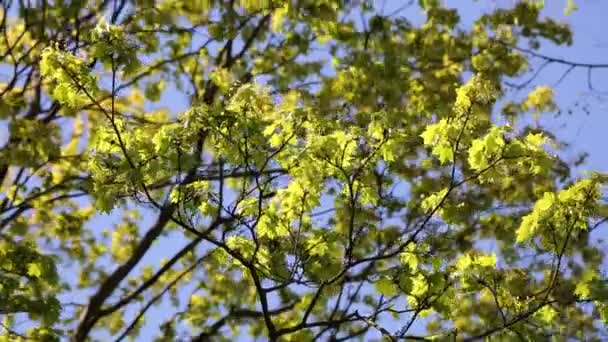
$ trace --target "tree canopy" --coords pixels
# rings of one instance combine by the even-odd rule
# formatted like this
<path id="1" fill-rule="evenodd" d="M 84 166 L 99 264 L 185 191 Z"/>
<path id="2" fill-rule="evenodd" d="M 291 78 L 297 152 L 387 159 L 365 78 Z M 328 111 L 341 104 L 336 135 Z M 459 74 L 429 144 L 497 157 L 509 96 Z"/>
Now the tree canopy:
<path id="1" fill-rule="evenodd" d="M 567 160 L 561 138 L 543 126 L 544 115 L 558 111 L 552 87 L 535 82 L 539 70 L 531 58 L 565 65 L 566 70 L 608 68 L 541 54 L 541 45 L 572 45 L 574 35 L 567 24 L 542 15 L 542 1 L 521 1 L 493 9 L 464 25 L 460 11 L 437 0 L 404 1 L 395 11 L 384 11 L 380 2 L 321 0 L 278 1 L 100 0 L 0 1 L 0 119 L 7 135 L 0 142 L 0 341 L 110 340 L 203 341 L 260 340 L 281 341 L 403 340 L 524 341 L 606 340 L 608 297 L 602 244 L 592 235 L 608 217 L 603 188 L 608 178 L 600 172 L 573 173 L 585 160 Z M 513 89 L 532 89 L 521 96 L 506 96 Z M 563 2 L 567 12 L 577 8 L 572 1 Z"/>

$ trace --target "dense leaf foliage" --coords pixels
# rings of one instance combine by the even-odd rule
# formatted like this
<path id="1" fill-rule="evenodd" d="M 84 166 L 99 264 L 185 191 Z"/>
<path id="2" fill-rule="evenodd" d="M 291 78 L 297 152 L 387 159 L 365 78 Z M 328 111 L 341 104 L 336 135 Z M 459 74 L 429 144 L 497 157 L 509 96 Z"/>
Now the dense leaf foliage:
<path id="1" fill-rule="evenodd" d="M 529 341 L 603 340 L 608 316 L 608 290 L 602 270 L 604 251 L 591 236 L 608 214 L 601 191 L 607 177 L 598 172 L 573 177 L 570 163 L 562 158 L 560 140 L 542 127 L 543 115 L 557 110 L 552 87 L 539 84 L 520 99 L 505 96 L 514 80 L 531 77 L 530 56 L 537 56 L 541 44 L 572 44 L 569 26 L 541 15 L 540 1 L 522 1 L 478 17 L 471 26 L 461 23 L 459 12 L 432 0 L 410 4 L 414 19 L 399 11 L 384 13 L 375 4 L 334 1 L 234 1 L 212 6 L 206 1 L 167 0 L 65 1 L 1 1 L 0 71 L 0 118 L 8 133 L 0 150 L 0 314 L 3 318 L 1 341 L 42 340 L 227 340 L 236 338 L 293 341 L 387 338 Z M 577 8 L 568 0 L 567 12 Z M 172 109 L 183 102 L 187 110 Z"/>

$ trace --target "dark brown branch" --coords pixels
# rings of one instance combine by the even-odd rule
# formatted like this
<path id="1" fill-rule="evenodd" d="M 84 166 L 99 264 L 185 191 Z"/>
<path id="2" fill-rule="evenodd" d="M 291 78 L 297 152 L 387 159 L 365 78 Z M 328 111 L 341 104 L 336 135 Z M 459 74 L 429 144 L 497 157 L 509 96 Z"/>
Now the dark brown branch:
<path id="1" fill-rule="evenodd" d="M 100 318 L 101 308 L 103 304 L 110 296 L 123 280 L 140 261 L 156 239 L 162 232 L 169 221 L 176 208 L 175 204 L 171 203 L 162 208 L 155 224 L 149 229 L 135 249 L 131 257 L 125 263 L 120 266 L 105 280 L 97 291 L 91 298 L 73 335 L 71 340 L 74 342 L 84 342 L 93 327 Z"/>

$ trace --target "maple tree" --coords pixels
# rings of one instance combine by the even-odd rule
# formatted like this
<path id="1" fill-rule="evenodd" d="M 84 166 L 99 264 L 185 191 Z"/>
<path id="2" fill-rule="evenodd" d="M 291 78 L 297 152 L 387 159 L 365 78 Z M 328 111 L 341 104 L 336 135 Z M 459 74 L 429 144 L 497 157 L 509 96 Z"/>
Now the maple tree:
<path id="1" fill-rule="evenodd" d="M 589 238 L 608 215 L 601 191 L 607 177 L 599 172 L 573 177 L 570 163 L 560 157 L 560 140 L 541 126 L 543 113 L 557 111 L 552 88 L 540 84 L 518 101 L 504 97 L 513 80 L 531 77 L 530 57 L 590 70 L 607 66 L 571 62 L 539 53 L 541 42 L 570 45 L 573 34 L 566 24 L 541 16 L 542 2 L 525 0 L 480 16 L 471 27 L 461 25 L 458 10 L 444 7 L 437 1 L 403 2 L 422 12 L 423 24 L 415 24 L 399 11 L 384 14 L 374 4 L 331 0 L 230 2 L 211 6 L 211 2 L 179 0 L 7 1 L 0 8 L 0 68 L 6 76 L 0 82 L 0 118 L 9 132 L 0 150 L 0 306 L 2 341 L 109 340 L 137 339 L 149 328 L 159 341 L 231 340 L 240 336 L 276 341 L 343 340 L 383 336 L 386 340 L 546 340 L 605 339 L 608 302 L 601 244 Z M 188 103 L 185 111 L 170 110 L 169 105 L 181 101 Z M 162 320 L 154 327 L 145 327 L 146 320 Z"/>

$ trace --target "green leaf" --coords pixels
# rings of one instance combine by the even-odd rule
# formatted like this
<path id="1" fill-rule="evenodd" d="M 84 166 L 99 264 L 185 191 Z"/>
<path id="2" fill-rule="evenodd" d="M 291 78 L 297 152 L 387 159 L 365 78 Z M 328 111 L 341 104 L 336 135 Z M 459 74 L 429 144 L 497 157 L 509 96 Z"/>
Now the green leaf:
<path id="1" fill-rule="evenodd" d="M 383 295 L 389 297 L 394 296 L 397 292 L 397 288 L 393 281 L 388 278 L 384 277 L 381 278 L 375 282 L 375 287 L 378 292 Z"/>
<path id="2" fill-rule="evenodd" d="M 43 274 L 41 266 L 37 263 L 29 263 L 27 266 L 27 274 L 32 277 L 36 278 L 40 278 L 42 275 Z"/>
<path id="3" fill-rule="evenodd" d="M 538 312 L 537 310 L 536 316 L 538 316 L 545 324 L 552 325 L 554 322 L 555 317 L 558 315 L 557 311 L 550 305 L 544 305 Z"/>

